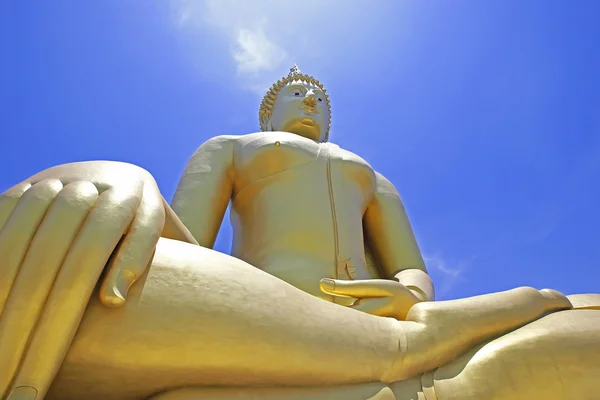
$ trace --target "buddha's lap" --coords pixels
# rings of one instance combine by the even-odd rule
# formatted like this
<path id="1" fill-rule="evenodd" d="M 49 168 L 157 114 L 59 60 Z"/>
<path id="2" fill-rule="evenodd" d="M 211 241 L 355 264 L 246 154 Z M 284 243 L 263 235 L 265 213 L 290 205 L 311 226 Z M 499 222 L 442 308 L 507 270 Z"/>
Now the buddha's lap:
<path id="1" fill-rule="evenodd" d="M 131 334 L 144 335 L 149 338 L 156 338 L 151 334 L 153 329 L 160 330 L 160 325 L 178 323 L 177 329 L 194 329 L 204 313 L 211 313 L 211 306 L 218 310 L 239 308 L 243 301 L 247 301 L 247 296 L 242 291 L 252 284 L 252 302 L 267 309 L 272 308 L 274 300 L 282 308 L 296 306 L 294 299 L 302 302 L 304 308 L 309 304 L 316 308 L 338 307 L 309 295 L 266 273 L 234 257 L 201 247 L 166 239 L 161 239 L 148 274 L 131 288 L 126 306 L 120 309 L 108 309 L 100 305 L 95 296 L 90 303 L 79 333 L 78 340 L 82 339 L 84 335 L 118 326 L 120 332 L 124 333 L 131 328 Z M 93 334 L 96 343 L 101 343 L 100 337 L 107 338 L 112 335 L 103 335 Z M 112 338 L 107 346 L 112 349 L 117 342 Z M 551 318 L 560 318 L 567 314 L 560 314 Z M 289 297 L 293 300 L 287 302 L 281 300 Z M 569 314 L 569 320 L 573 319 L 575 314 Z"/>
<path id="2" fill-rule="evenodd" d="M 285 310 L 298 309 L 298 301 L 305 307 L 325 308 L 338 306 L 314 298 L 235 258 L 196 246 L 161 239 L 149 274 L 131 290 L 128 304 L 120 309 L 108 309 L 92 299 L 53 390 L 64 398 L 79 398 L 77 390 L 90 386 L 99 387 L 108 393 L 131 390 L 126 388 L 135 387 L 136 393 L 150 394 L 161 388 L 205 384 L 225 384 L 216 373 L 209 376 L 210 382 L 202 382 L 197 373 L 207 371 L 205 360 L 207 353 L 225 351 L 230 344 L 224 338 L 233 327 L 230 318 L 223 311 L 236 315 L 236 325 L 244 325 L 244 317 L 249 324 L 257 308 L 272 309 L 274 304 Z M 489 343 L 484 349 L 489 349 L 501 342 L 506 349 L 535 350 L 530 357 L 533 363 L 540 359 L 537 355 L 544 346 L 552 348 L 570 342 L 570 349 L 559 354 L 562 358 L 590 356 L 573 350 L 573 346 L 600 351 L 600 312 L 580 310 L 553 314 Z M 483 366 L 497 372 L 496 364 L 503 365 L 510 352 L 504 351 L 499 352 L 487 351 L 489 362 L 483 362 L 482 352 L 470 354 L 478 363 L 469 362 L 469 366 Z M 206 320 L 221 326 L 213 329 L 209 335 L 201 328 Z M 264 341 L 264 337 L 251 336 L 241 340 L 248 340 L 248 347 Z M 596 332 L 595 341 L 585 343 Z M 457 367 L 442 367 L 438 372 Z M 597 325 L 585 322 L 591 318 Z M 259 285 L 249 289 L 248 283 Z M 149 374 L 157 379 L 147 380 Z M 583 363 L 594 362 L 586 358 Z M 457 380 L 444 380 L 445 384 Z M 76 393 L 70 397 L 65 392 Z M 549 368 L 548 362 L 541 365 Z"/>
<path id="3" fill-rule="evenodd" d="M 84 395 L 83 389 L 91 386 L 99 388 L 101 398 L 126 391 L 135 386 L 135 393 L 151 394 L 169 387 L 210 384 L 230 384 L 232 379 L 227 373 L 211 374 L 210 363 L 215 364 L 215 354 L 226 354 L 239 347 L 254 348 L 268 339 L 269 318 L 278 319 L 281 326 L 281 310 L 297 315 L 301 309 L 334 309 L 338 312 L 338 306 L 313 297 L 233 257 L 200 247 L 161 238 L 148 273 L 130 291 L 126 305 L 117 309 L 109 309 L 100 304 L 96 295 L 92 298 L 73 342 L 55 382 L 52 393 L 66 399 Z M 244 327 L 253 325 L 263 330 L 247 332 Z M 278 316 L 270 316 L 267 311 L 277 307 Z M 345 309 L 342 311 L 363 316 L 355 311 Z M 345 329 L 352 329 L 352 320 Z M 365 314 L 366 318 L 380 319 Z"/>
<path id="4" fill-rule="evenodd" d="M 514 398 L 557 399 L 576 398 L 587 399 L 600 397 L 600 389 L 597 384 L 596 376 L 600 376 L 600 310 L 570 310 L 551 314 L 467 352 L 462 356 L 435 371 L 425 374 L 423 378 L 424 385 L 435 385 L 436 398 L 452 400 L 472 400 L 484 398 L 510 399 Z"/>
<path id="5" fill-rule="evenodd" d="M 304 301 L 311 301 L 320 306 L 322 301 L 302 292 L 280 280 L 269 275 L 231 256 L 198 246 L 161 238 L 148 272 L 130 289 L 127 304 L 123 308 L 112 309 L 102 306 L 95 295 L 90 302 L 79 329 L 69 356 L 73 357 L 79 350 L 90 353 L 86 357 L 92 356 L 97 360 L 110 358 L 120 350 L 130 353 L 155 350 L 166 345 L 173 349 L 173 343 L 178 344 L 178 348 L 189 352 L 202 333 L 198 332 L 202 327 L 202 321 L 209 320 L 214 323 L 228 323 L 232 319 L 222 312 L 233 310 L 240 317 L 244 317 L 244 308 L 250 288 L 253 293 L 253 308 L 269 309 L 276 299 L 284 307 L 280 299 L 292 292 L 296 296 L 302 296 Z M 139 347 L 133 348 L 128 336 L 138 338 L 134 341 Z M 167 336 L 169 343 L 159 342 Z M 249 315 L 254 310 L 247 310 Z M 217 342 L 220 337 L 213 337 Z"/>
<path id="6" fill-rule="evenodd" d="M 600 335 L 593 335 L 600 327 L 600 311 L 582 311 L 571 311 L 553 314 L 476 348 L 437 370 L 409 380 L 388 385 L 371 383 L 319 388 L 239 388 L 235 389 L 193 388 L 168 392 L 158 396 L 155 400 L 200 400 L 207 399 L 236 400 L 244 398 L 294 400 L 302 398 L 327 399 L 392 399 L 401 400 L 417 398 L 423 390 L 441 400 L 465 400 L 485 398 L 499 398 L 503 399 L 522 398 L 538 399 L 591 398 L 598 393 L 595 379 L 600 373 L 600 362 L 597 355 L 600 348 Z"/>
<path id="7" fill-rule="evenodd" d="M 152 398 L 152 400 L 193 400 L 216 399 L 222 400 L 261 399 L 295 400 L 305 398 L 325 400 L 344 399 L 388 399 L 403 400 L 423 398 L 423 393 L 441 400 L 475 400 L 485 398 L 509 399 L 518 398 L 536 399 L 595 398 L 600 392 L 596 378 L 600 373 L 600 310 L 583 310 L 555 313 L 475 348 L 444 366 L 421 376 L 388 385 L 375 383 L 323 388 L 292 389 L 280 388 L 271 389 L 262 388 L 216 389 L 192 388 L 170 392 Z"/>
<path id="8" fill-rule="evenodd" d="M 289 388 L 281 387 L 270 388 L 258 387 L 232 388 L 188 388 L 165 392 L 151 398 L 150 400 L 257 400 L 302 400 L 306 399 L 319 400 L 400 400 L 417 398 L 404 396 L 406 394 L 413 394 L 421 388 L 419 378 L 417 378 L 410 381 L 390 385 L 376 382 L 360 384 L 305 388 L 299 387 L 293 387 Z"/>

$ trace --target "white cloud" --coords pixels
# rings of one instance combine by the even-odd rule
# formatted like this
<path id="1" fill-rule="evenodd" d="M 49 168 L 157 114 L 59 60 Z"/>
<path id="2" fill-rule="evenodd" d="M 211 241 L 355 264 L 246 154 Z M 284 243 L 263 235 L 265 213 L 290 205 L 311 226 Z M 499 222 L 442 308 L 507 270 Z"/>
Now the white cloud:
<path id="1" fill-rule="evenodd" d="M 224 67 L 222 58 L 217 57 L 219 65 L 208 66 L 212 50 L 222 55 L 225 51 L 237 73 L 237 78 L 242 87 L 255 91 L 261 91 L 286 73 L 296 62 L 304 72 L 315 75 L 315 69 L 322 66 L 328 52 L 352 41 L 349 36 L 358 34 L 357 25 L 363 28 L 360 34 L 364 36 L 368 17 L 373 8 L 368 1 L 355 0 L 351 8 L 345 0 L 305 0 L 301 2 L 277 0 L 171 0 L 175 24 L 191 45 L 192 52 L 203 58 L 197 63 L 210 76 L 221 74 Z M 210 48 L 210 42 L 219 44 Z M 211 51 L 206 51 L 208 45 Z"/>
<path id="2" fill-rule="evenodd" d="M 449 294 L 456 285 L 465 279 L 464 274 L 468 269 L 471 262 L 475 257 L 473 257 L 469 260 L 461 261 L 455 264 L 450 265 L 441 255 L 425 255 L 424 253 L 423 258 L 434 280 L 437 296 L 445 296 Z"/>
<path id="3" fill-rule="evenodd" d="M 286 57 L 286 52 L 278 46 L 271 42 L 265 34 L 261 27 L 255 30 L 240 29 L 238 34 L 237 43 L 238 47 L 234 52 L 233 57 L 237 64 L 238 72 L 255 73 L 265 71 L 270 71 L 279 66 Z"/>

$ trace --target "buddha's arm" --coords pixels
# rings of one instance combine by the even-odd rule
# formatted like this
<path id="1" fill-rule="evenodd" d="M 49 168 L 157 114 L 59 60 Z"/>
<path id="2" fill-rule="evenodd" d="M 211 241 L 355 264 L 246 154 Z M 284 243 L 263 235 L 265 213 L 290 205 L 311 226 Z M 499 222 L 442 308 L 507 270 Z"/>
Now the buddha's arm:
<path id="1" fill-rule="evenodd" d="M 434 300 L 434 290 L 432 282 L 429 276 L 401 199 L 393 184 L 380 174 L 376 172 L 376 187 L 374 195 L 364 215 L 363 222 L 366 239 L 383 276 L 387 278 L 396 278 L 423 300 Z"/>
<path id="2" fill-rule="evenodd" d="M 212 248 L 219 230 L 225 212 L 232 195 L 233 181 L 233 172 L 232 165 L 235 140 L 235 136 L 217 136 L 207 141 L 198 148 L 188 162 L 178 186 L 172 202 L 172 208 L 200 245 L 204 247 Z"/>

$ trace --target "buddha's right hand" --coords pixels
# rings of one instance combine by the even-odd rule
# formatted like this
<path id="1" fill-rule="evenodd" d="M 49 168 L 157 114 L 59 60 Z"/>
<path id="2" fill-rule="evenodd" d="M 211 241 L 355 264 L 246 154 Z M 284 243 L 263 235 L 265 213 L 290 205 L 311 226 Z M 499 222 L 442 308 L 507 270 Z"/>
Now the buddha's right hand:
<path id="1" fill-rule="evenodd" d="M 63 165 L 46 170 L 18 184 L 0 196 L 0 399 L 20 386 L 18 398 L 42 398 L 64 357 L 100 276 L 110 258 L 100 291 L 100 299 L 105 305 L 116 306 L 123 304 L 129 287 L 146 269 L 165 224 L 165 204 L 154 180 L 146 170 L 128 164 L 108 162 L 89 162 Z"/>

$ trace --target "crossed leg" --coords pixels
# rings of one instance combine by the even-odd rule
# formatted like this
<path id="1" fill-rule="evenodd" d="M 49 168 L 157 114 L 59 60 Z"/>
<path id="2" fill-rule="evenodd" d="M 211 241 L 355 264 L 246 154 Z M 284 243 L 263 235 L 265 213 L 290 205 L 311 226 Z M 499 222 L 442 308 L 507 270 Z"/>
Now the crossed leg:
<path id="1" fill-rule="evenodd" d="M 580 399 L 591 399 L 600 398 L 600 386 L 595 378 L 600 375 L 600 333 L 600 310 L 589 309 L 568 311 L 548 315 L 523 327 L 471 350 L 446 365 L 417 377 L 389 384 L 377 383 L 308 388 L 266 388 L 256 387 L 234 388 L 191 388 L 172 391 L 155 396 L 150 400 L 276 400 L 381 400 L 470 400 L 495 399 L 499 400 L 530 399 L 562 400 L 567 398 Z"/>
<path id="2" fill-rule="evenodd" d="M 170 389 L 199 386 L 273 386 L 314 388 L 327 385 L 342 385 L 381 381 L 388 382 L 405 379 L 442 366 L 474 346 L 540 318 L 546 312 L 567 308 L 564 296 L 527 288 L 454 301 L 417 304 L 408 316 L 409 321 L 398 321 L 369 315 L 318 299 L 240 261 L 204 248 L 161 238 L 146 282 L 131 288 L 130 301 L 123 308 L 110 310 L 93 300 L 89 307 L 48 397 L 64 400 L 80 398 L 143 399 Z M 381 394 L 376 391 L 369 396 L 386 395 L 385 386 L 380 386 Z"/>

